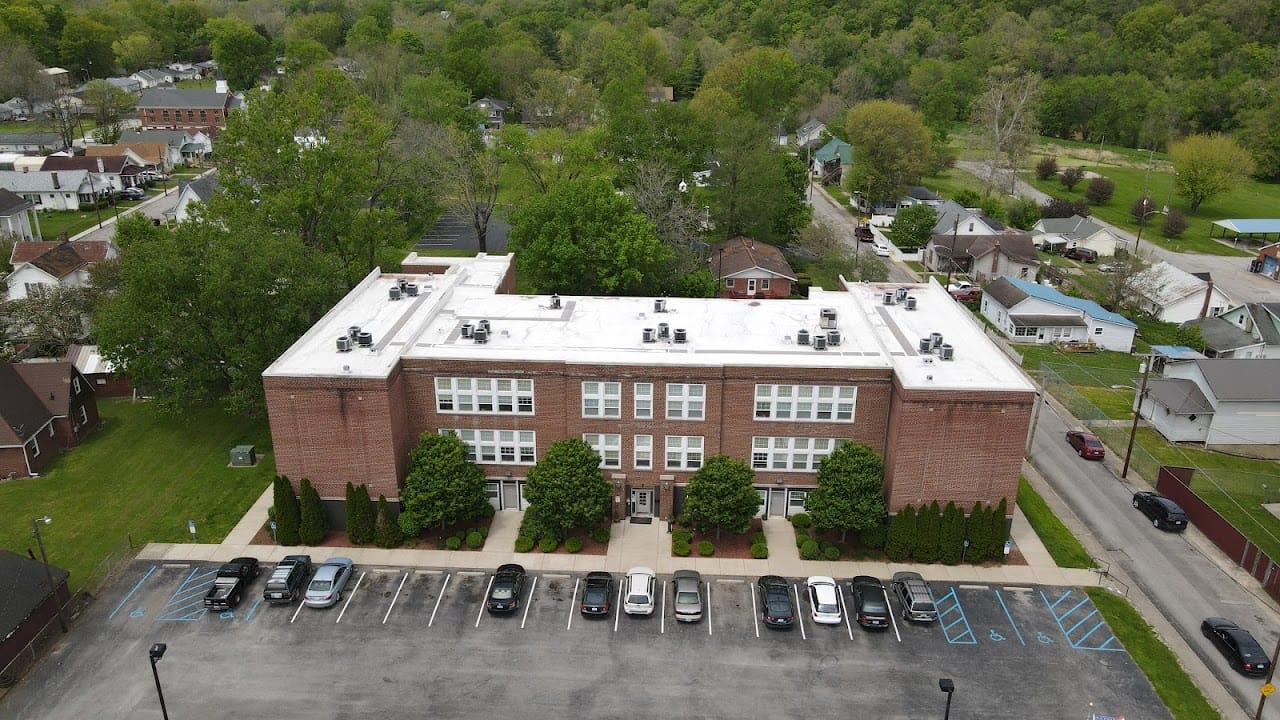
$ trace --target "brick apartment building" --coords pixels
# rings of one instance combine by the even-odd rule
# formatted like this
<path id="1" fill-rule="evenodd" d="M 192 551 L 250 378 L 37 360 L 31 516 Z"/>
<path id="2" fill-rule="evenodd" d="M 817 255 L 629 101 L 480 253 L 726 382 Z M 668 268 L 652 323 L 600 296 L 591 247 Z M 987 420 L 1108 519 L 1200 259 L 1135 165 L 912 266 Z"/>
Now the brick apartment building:
<path id="1" fill-rule="evenodd" d="M 144 129 L 176 129 L 199 130 L 209 135 L 213 135 L 226 125 L 227 112 L 235 105 L 235 97 L 224 89 L 218 90 L 162 88 L 150 88 L 143 93 L 136 106 L 139 114 L 140 126 Z"/>
<path id="2" fill-rule="evenodd" d="M 867 443 L 886 458 L 886 496 L 893 512 L 910 503 L 954 500 L 964 505 L 1014 498 L 1035 395 L 1031 381 L 986 338 L 979 324 L 936 283 L 925 285 L 855 284 L 838 293 L 814 289 L 807 300 L 768 300 L 514 296 L 510 256 L 421 261 L 410 255 L 401 274 L 372 272 L 263 374 L 278 471 L 296 481 L 308 477 L 338 516 L 347 480 L 368 483 L 371 494 L 396 498 L 419 435 L 454 429 L 473 449 L 473 459 L 487 472 L 491 502 L 500 509 L 525 507 L 521 490 L 526 472 L 557 439 L 580 436 L 601 453 L 603 471 L 614 486 L 613 514 L 664 517 L 678 511 L 688 479 L 708 455 L 725 454 L 750 462 L 768 516 L 786 516 L 802 508 L 806 491 L 815 487 L 817 461 L 844 439 Z"/>

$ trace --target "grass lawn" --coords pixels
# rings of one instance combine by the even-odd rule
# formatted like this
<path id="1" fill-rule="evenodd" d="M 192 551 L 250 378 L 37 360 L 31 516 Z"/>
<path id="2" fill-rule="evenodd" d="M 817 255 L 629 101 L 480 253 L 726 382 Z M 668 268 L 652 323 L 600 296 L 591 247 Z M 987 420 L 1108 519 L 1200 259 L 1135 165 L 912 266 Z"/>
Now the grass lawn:
<path id="1" fill-rule="evenodd" d="M 1106 388 L 1087 386 L 1077 386 L 1076 390 L 1090 402 L 1101 410 L 1106 417 L 1112 419 L 1127 419 L 1133 416 L 1133 403 L 1136 391 L 1131 388 Z"/>
<path id="2" fill-rule="evenodd" d="M 1025 479 L 1020 478 L 1017 500 L 1017 504 L 1057 565 L 1066 568 L 1089 568 L 1096 567 L 1093 559 L 1065 526 L 1053 513 L 1042 498 Z"/>
<path id="3" fill-rule="evenodd" d="M 1039 369 L 1041 363 L 1049 363 L 1055 366 L 1066 365 L 1078 366 L 1085 371 L 1105 371 L 1124 370 L 1135 376 L 1140 375 L 1140 358 L 1127 353 L 1111 351 L 1100 351 L 1093 353 L 1070 353 L 1061 351 L 1049 345 L 1026 344 L 1017 346 L 1024 357 L 1024 369 L 1033 373 Z M 1103 384 L 1095 381 L 1094 384 L 1106 387 L 1113 383 Z M 1067 377 L 1069 381 L 1075 382 L 1075 378 Z M 1061 369 L 1054 367 L 1061 373 Z"/>
<path id="4" fill-rule="evenodd" d="M 51 563 L 70 571 L 72 592 L 80 589 L 107 554 L 130 533 L 134 543 L 191 541 L 186 521 L 195 520 L 199 542 L 219 542 L 270 483 L 275 471 L 273 458 L 260 456 L 270 443 L 266 421 L 249 421 L 214 410 L 193 411 L 180 416 L 162 413 L 153 404 L 104 399 L 98 404 L 104 424 L 85 444 L 57 458 L 40 478 L 28 478 L 0 484 L 0 504 L 8 521 L 0 525 L 0 546 L 22 553 L 33 546 L 30 518 L 49 515 L 54 521 L 40 530 Z M 256 444 L 261 460 L 256 468 L 228 469 L 229 449 L 236 444 Z"/>
<path id="5" fill-rule="evenodd" d="M 1152 684 L 1161 699 L 1177 720 L 1209 720 L 1221 718 L 1183 669 L 1172 652 L 1156 635 L 1154 631 L 1128 601 L 1100 588 L 1086 588 L 1087 593 L 1110 627 L 1130 655 Z"/>
<path id="6" fill-rule="evenodd" d="M 984 194 L 985 187 L 981 179 L 972 174 L 960 169 L 950 168 L 933 175 L 923 177 L 920 184 L 945 199 L 953 199 L 961 190 L 972 190 L 980 195 Z"/>
<path id="7" fill-rule="evenodd" d="M 42 237 L 46 240 L 57 240 L 64 231 L 68 238 L 96 226 L 98 222 L 98 213 L 91 209 L 86 211 L 55 211 L 41 212 L 38 220 Z M 104 222 L 114 214 L 111 208 L 102 209 L 102 218 Z"/>

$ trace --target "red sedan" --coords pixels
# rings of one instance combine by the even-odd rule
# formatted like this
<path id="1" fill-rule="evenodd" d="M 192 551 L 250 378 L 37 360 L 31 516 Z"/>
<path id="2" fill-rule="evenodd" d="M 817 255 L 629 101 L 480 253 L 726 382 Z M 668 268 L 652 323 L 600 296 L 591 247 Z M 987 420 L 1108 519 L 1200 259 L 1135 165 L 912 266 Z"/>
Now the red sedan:
<path id="1" fill-rule="evenodd" d="M 1082 431 L 1068 431 L 1065 436 L 1069 445 L 1076 450 L 1079 456 L 1086 459 L 1095 459 L 1100 460 L 1105 457 L 1105 448 L 1096 435 Z"/>

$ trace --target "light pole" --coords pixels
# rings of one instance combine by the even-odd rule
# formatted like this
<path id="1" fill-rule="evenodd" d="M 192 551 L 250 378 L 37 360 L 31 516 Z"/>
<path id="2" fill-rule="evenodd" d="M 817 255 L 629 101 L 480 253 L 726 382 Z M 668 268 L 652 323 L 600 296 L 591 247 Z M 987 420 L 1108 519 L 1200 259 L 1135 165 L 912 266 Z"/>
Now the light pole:
<path id="1" fill-rule="evenodd" d="M 1142 197 L 1141 213 L 1139 219 L 1139 226 L 1135 242 L 1133 255 L 1137 258 L 1137 252 L 1140 244 L 1142 232 L 1148 217 L 1154 214 L 1160 214 L 1161 211 L 1153 208 L 1149 210 L 1150 200 L 1147 196 Z M 1163 212 L 1168 213 L 1167 205 Z"/>
<path id="2" fill-rule="evenodd" d="M 50 516 L 44 516 L 32 519 L 33 530 L 40 552 L 49 586 L 50 592 L 54 600 L 57 611 L 60 626 L 63 633 L 69 632 L 66 622 L 61 601 L 57 596 L 57 591 L 38 526 L 42 523 L 48 525 L 52 520 Z"/>
<path id="3" fill-rule="evenodd" d="M 1148 355 L 1142 366 L 1143 373 L 1141 385 L 1136 400 L 1133 419 L 1122 471 L 1121 478 L 1127 478 L 1127 472 L 1130 466 L 1130 462 L 1135 440 L 1140 415 L 1140 411 L 1144 397 L 1153 358 Z"/>
<path id="4" fill-rule="evenodd" d="M 953 680 L 949 678 L 942 678 L 938 681 L 940 690 L 945 693 L 947 697 L 944 715 L 944 720 L 949 720 L 949 712 L 951 703 L 952 695 L 955 689 Z"/>
<path id="5" fill-rule="evenodd" d="M 164 720 L 169 720 L 156 665 L 164 655 L 168 647 L 165 643 L 156 643 L 151 646 L 149 650 L 149 656 L 161 708 Z"/>

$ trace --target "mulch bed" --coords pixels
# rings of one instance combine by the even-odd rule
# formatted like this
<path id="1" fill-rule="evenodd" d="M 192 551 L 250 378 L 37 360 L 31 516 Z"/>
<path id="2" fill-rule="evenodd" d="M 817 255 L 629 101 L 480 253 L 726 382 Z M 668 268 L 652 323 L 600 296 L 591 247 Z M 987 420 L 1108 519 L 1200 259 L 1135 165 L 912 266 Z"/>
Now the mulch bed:
<path id="1" fill-rule="evenodd" d="M 763 532 L 762 521 L 758 518 L 753 518 L 750 527 L 747 532 L 741 534 L 726 532 L 721 532 L 718 540 L 714 530 L 706 534 L 698 533 L 694 528 L 681 526 L 677 524 L 673 525 L 673 529 L 687 530 L 693 533 L 693 538 L 690 544 L 693 549 L 689 557 L 699 557 L 697 550 L 697 543 L 703 540 L 708 540 L 713 544 L 715 551 L 712 557 L 739 559 L 752 559 L 750 550 L 752 536 L 757 533 Z M 673 552 L 672 557 L 677 557 Z"/>
<path id="2" fill-rule="evenodd" d="M 477 521 L 473 521 L 443 528 L 433 528 L 423 531 L 417 538 L 408 538 L 401 547 L 411 549 L 445 549 L 446 539 L 461 530 L 470 530 L 489 527 L 493 518 L 485 518 Z M 317 547 L 338 547 L 347 548 L 360 546 L 350 541 L 345 531 L 330 531 Z M 272 545 L 277 543 L 272 539 L 269 525 L 264 525 L 253 538 L 252 544 Z M 471 550 L 464 542 L 459 551 Z M 591 543 L 588 537 L 586 543 Z M 490 548 L 500 550 L 503 548 Z"/>
<path id="3" fill-rule="evenodd" d="M 577 553 L 570 553 L 566 548 L 564 543 L 559 544 L 554 552 L 546 554 L 570 554 L 603 556 L 607 554 L 608 542 L 598 543 L 590 537 L 590 530 L 583 530 L 571 534 L 570 537 L 577 537 L 583 542 L 581 550 Z M 527 554 L 533 554 L 542 553 L 542 551 L 535 542 L 534 548 Z"/>

